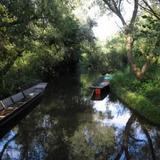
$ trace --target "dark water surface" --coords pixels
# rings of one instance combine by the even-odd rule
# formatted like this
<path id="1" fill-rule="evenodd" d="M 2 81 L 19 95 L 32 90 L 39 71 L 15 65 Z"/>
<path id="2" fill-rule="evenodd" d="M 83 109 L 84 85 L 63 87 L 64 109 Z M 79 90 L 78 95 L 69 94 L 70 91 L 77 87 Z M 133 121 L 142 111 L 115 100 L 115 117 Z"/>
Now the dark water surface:
<path id="1" fill-rule="evenodd" d="M 5 135 L 0 141 L 0 152 L 1 150 L 0 158 L 4 160 L 80 160 L 124 160 L 128 159 L 133 160 L 160 160 L 160 130 L 155 126 L 150 125 L 134 113 L 133 113 L 125 106 L 115 98 L 109 95 L 101 101 L 90 101 L 90 93 L 88 89 L 89 84 L 92 78 L 87 75 L 82 75 L 80 76 L 70 77 L 65 76 L 57 79 L 50 83 L 46 91 L 43 101 L 23 120 L 14 128 Z"/>

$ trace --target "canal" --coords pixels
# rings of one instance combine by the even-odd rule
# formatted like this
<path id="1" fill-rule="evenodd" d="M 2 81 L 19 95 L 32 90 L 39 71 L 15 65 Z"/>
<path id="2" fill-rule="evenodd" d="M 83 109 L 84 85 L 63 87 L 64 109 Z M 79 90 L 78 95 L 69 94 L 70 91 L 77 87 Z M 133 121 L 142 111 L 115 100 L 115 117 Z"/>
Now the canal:
<path id="1" fill-rule="evenodd" d="M 102 101 L 90 100 L 91 91 L 88 88 L 89 84 L 93 78 L 87 75 L 79 75 L 77 76 L 64 76 L 53 80 L 48 86 L 43 99 L 37 107 L 33 109 L 31 113 L 16 126 L 5 135 L 0 141 L 0 159 L 5 160 L 82 160 L 151 160 L 160 159 L 160 129 L 155 126 L 150 125 L 146 120 L 144 120 L 130 110 L 111 94 L 107 95 Z"/>

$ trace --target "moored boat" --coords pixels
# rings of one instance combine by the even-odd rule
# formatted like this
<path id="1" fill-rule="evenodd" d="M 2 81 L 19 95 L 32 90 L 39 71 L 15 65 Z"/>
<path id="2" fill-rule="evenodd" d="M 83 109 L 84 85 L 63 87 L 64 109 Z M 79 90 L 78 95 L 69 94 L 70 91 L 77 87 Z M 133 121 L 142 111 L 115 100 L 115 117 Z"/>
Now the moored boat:
<path id="1" fill-rule="evenodd" d="M 11 96 L 0 101 L 0 138 L 9 128 L 11 129 L 16 123 L 16 122 L 25 117 L 30 110 L 38 103 L 42 96 L 46 87 L 47 87 L 47 83 L 40 83 L 38 84 L 33 86 L 29 88 Z"/>
<path id="2" fill-rule="evenodd" d="M 100 76 L 95 83 L 94 83 L 89 87 L 93 90 L 91 99 L 94 100 L 102 100 L 106 94 L 108 94 L 110 90 L 110 81 L 112 78 L 112 76 L 108 74 L 102 76 Z"/>

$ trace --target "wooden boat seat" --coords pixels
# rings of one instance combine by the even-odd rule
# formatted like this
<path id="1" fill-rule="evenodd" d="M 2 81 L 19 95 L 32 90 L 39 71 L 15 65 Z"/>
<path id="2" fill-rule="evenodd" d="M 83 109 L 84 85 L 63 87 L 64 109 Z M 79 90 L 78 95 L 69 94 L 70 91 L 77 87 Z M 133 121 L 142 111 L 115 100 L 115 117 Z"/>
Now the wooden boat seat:
<path id="1" fill-rule="evenodd" d="M 23 101 L 25 99 L 25 95 L 21 92 L 18 93 L 12 96 L 11 97 L 14 102 L 15 103 L 21 101 Z"/>
<path id="2" fill-rule="evenodd" d="M 9 97 L 1 101 L 4 108 L 5 109 L 13 105 L 14 103 L 12 99 L 10 98 L 12 97 Z"/>
<path id="3" fill-rule="evenodd" d="M 23 93 L 25 96 L 27 98 L 31 92 L 32 93 L 34 91 L 34 87 L 31 87 L 31 88 L 24 90 Z"/>
<path id="4" fill-rule="evenodd" d="M 0 102 L 0 111 L 5 110 L 11 110 L 15 107 L 18 107 L 22 105 L 32 98 L 36 96 L 40 93 L 41 93 L 42 89 L 40 87 L 43 85 L 37 85 L 35 86 L 30 88 L 16 94 L 1 101 Z"/>
<path id="5" fill-rule="evenodd" d="M 0 103 L 0 111 L 4 110 L 5 107 L 3 103 L 2 102 L 1 100 Z"/>
<path id="6" fill-rule="evenodd" d="M 1 110 L 0 110 L 3 114 L 4 111 L 10 111 L 15 109 L 13 101 L 10 97 L 5 99 L 1 101 L 0 102 L 0 106 Z M 3 108 L 2 109 L 2 107 L 3 107 Z"/>

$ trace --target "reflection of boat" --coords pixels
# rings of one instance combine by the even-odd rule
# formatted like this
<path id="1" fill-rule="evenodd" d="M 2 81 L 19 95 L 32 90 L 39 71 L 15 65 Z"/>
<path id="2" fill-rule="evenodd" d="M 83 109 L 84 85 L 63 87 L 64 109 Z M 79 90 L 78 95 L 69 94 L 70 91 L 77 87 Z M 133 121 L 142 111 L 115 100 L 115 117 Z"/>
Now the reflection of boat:
<path id="1" fill-rule="evenodd" d="M 27 111 L 28 111 L 35 106 L 36 103 L 38 103 L 43 94 L 44 91 L 47 85 L 47 83 L 40 83 L 27 89 L 23 91 L 9 97 L 0 101 L 0 135 L 2 135 L 8 127 L 11 128 L 13 127 L 9 127 L 14 125 L 17 120 L 21 119 L 25 116 Z"/>
<path id="2" fill-rule="evenodd" d="M 110 89 L 110 84 L 109 80 L 110 81 L 112 77 L 108 75 L 104 75 L 104 76 L 99 77 L 97 81 L 90 86 L 91 89 L 93 89 L 92 98 L 90 99 L 101 100 L 109 93 Z"/>

